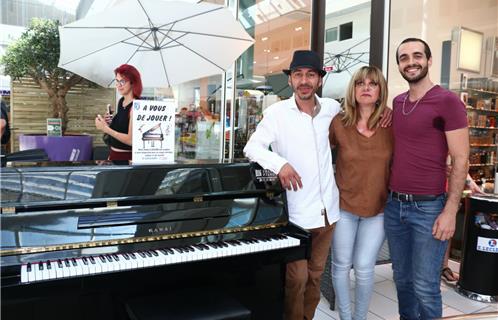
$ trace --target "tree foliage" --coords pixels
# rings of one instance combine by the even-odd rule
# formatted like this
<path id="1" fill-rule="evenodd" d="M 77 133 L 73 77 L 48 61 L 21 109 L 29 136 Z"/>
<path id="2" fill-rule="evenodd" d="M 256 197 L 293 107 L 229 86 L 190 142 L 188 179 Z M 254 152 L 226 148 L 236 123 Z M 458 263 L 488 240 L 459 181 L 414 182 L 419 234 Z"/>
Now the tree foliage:
<path id="1" fill-rule="evenodd" d="M 52 20 L 35 18 L 31 22 L 29 26 L 19 39 L 11 44 L 7 49 L 4 56 L 0 59 L 0 63 L 4 66 L 5 73 L 15 79 L 27 76 L 31 77 L 48 95 L 53 108 L 53 112 L 52 117 L 63 118 L 63 133 L 66 129 L 68 120 L 66 115 L 68 110 L 65 97 L 70 88 L 83 80 L 83 78 L 66 70 L 58 67 L 60 47 L 58 25 L 58 21 Z"/>

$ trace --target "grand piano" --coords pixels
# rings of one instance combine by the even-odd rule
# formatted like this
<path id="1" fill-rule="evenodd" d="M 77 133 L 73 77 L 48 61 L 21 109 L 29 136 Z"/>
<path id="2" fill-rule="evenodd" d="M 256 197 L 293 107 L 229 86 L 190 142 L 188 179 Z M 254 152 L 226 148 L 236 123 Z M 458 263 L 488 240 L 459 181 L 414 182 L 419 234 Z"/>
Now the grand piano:
<path id="1" fill-rule="evenodd" d="M 247 163 L 227 164 L 182 164 L 155 166 L 120 166 L 100 165 L 74 166 L 24 166 L 1 168 L 1 303 L 2 319 L 130 319 L 129 301 L 144 301 L 171 310 L 183 303 L 195 312 L 197 302 L 207 299 L 215 304 L 226 295 L 249 310 L 251 319 L 277 319 L 282 318 L 285 263 L 309 257 L 311 242 L 309 234 L 288 221 L 285 193 L 273 174 Z"/>
<path id="2" fill-rule="evenodd" d="M 142 134 L 143 147 L 145 150 L 145 141 L 149 141 L 152 148 L 154 148 L 154 141 L 159 141 L 160 143 L 160 148 L 162 148 L 162 142 L 164 139 L 164 135 L 161 128 L 161 123 L 159 123 L 143 132 L 142 131 L 142 127 L 138 130 L 143 133 Z M 165 135 L 169 134 L 168 130 L 167 130 Z M 169 130 L 169 125 L 168 128 Z"/>

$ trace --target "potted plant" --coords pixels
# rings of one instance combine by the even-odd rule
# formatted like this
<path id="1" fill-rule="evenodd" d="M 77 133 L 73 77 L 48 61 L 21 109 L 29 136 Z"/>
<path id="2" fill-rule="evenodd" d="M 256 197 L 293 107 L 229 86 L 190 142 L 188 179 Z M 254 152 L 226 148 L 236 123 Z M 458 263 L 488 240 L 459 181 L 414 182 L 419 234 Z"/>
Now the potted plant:
<path id="1" fill-rule="evenodd" d="M 59 21 L 34 18 L 27 29 L 18 40 L 9 45 L 3 57 L 0 58 L 0 62 L 4 67 L 5 74 L 10 76 L 14 79 L 18 79 L 26 76 L 30 77 L 48 94 L 48 98 L 52 106 L 52 117 L 62 119 L 62 135 L 66 130 L 68 122 L 66 96 L 70 88 L 82 81 L 82 77 L 58 67 L 60 42 L 59 41 Z"/>

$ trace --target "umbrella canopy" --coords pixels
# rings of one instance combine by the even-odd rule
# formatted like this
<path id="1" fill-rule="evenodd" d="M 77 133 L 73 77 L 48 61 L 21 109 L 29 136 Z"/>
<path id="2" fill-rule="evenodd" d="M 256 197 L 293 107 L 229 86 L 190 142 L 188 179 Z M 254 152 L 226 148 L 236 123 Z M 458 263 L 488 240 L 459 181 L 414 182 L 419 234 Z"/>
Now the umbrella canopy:
<path id="1" fill-rule="evenodd" d="M 140 71 L 144 87 L 168 86 L 207 76 L 224 72 L 254 41 L 227 8 L 215 4 L 203 3 L 196 4 L 184 2 L 157 0 L 127 0 L 105 11 L 87 18 L 60 27 L 60 40 L 61 44 L 59 66 L 103 86 L 112 86 L 114 81 L 114 69 L 124 63 L 133 65 Z"/>

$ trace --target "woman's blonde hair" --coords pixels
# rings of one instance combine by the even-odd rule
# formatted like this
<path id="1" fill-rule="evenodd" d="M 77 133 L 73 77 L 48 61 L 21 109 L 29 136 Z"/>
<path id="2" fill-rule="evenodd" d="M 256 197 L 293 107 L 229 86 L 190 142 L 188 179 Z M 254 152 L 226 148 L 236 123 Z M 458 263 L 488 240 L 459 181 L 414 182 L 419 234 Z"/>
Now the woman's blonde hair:
<path id="1" fill-rule="evenodd" d="M 388 94 L 387 85 L 386 81 L 380 69 L 374 66 L 364 66 L 357 70 L 353 75 L 348 86 L 343 106 L 344 106 L 344 113 L 342 120 L 344 127 L 356 125 L 360 118 L 360 115 L 357 108 L 357 104 L 355 92 L 356 83 L 364 81 L 367 79 L 378 84 L 379 88 L 379 98 L 375 105 L 375 109 L 368 120 L 367 125 L 370 130 L 377 126 L 384 111 L 386 107 Z"/>

